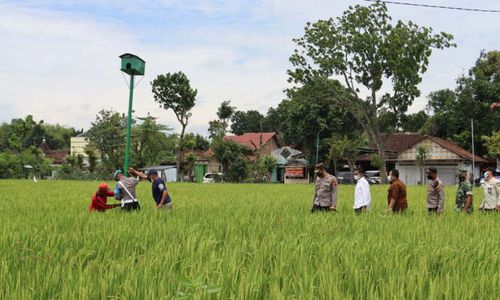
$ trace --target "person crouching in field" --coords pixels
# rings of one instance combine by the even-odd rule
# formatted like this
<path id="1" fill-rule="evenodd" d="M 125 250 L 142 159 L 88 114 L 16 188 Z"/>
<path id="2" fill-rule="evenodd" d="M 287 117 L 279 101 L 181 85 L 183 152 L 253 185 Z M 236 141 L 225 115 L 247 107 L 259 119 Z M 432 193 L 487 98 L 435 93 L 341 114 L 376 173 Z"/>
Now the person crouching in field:
<path id="1" fill-rule="evenodd" d="M 98 189 L 94 194 L 92 198 L 92 201 L 89 207 L 89 212 L 97 211 L 98 212 L 105 212 L 105 210 L 115 208 L 119 206 L 120 206 L 120 204 L 116 204 L 108 205 L 107 202 L 107 197 L 110 196 L 114 196 L 114 192 L 108 189 L 108 185 L 106 183 L 103 183 L 99 184 Z"/>
<path id="2" fill-rule="evenodd" d="M 444 192 L 444 184 L 439 178 L 437 174 L 437 168 L 432 167 L 427 170 L 427 179 L 429 180 L 427 192 L 427 204 L 428 212 L 431 213 L 441 214 L 444 209 L 444 201 L 445 197 Z"/>
<path id="3" fill-rule="evenodd" d="M 136 192 L 135 190 L 137 185 L 139 181 L 132 177 L 127 177 L 123 175 L 121 170 L 116 170 L 113 176 L 114 180 L 118 182 L 117 183 L 115 194 L 115 199 L 121 200 L 121 209 L 126 211 L 139 210 L 140 208 L 139 202 L 136 196 Z M 129 167 L 129 173 L 131 170 Z"/>
<path id="4" fill-rule="evenodd" d="M 391 170 L 388 176 L 388 181 L 390 185 L 388 189 L 388 194 L 387 198 L 388 206 L 387 210 L 396 213 L 402 213 L 406 210 L 408 206 L 407 201 L 407 193 L 406 186 L 399 178 L 399 171 L 396 169 Z"/>
<path id="5" fill-rule="evenodd" d="M 358 167 L 354 172 L 354 178 L 356 182 L 354 197 L 354 203 L 353 208 L 356 214 L 360 214 L 369 210 L 371 201 L 371 197 L 369 184 L 365 177 L 364 169 Z"/>
<path id="6" fill-rule="evenodd" d="M 320 211 L 326 212 L 331 211 L 336 211 L 337 199 L 337 179 L 332 175 L 327 172 L 323 164 L 321 163 L 316 165 L 315 174 L 316 172 L 315 187 L 315 191 L 313 199 L 313 206 L 311 210 L 314 213 Z"/>
<path id="7" fill-rule="evenodd" d="M 158 174 L 157 170 L 152 169 L 147 172 L 147 175 L 141 172 L 131 168 L 131 173 L 143 179 L 150 181 L 152 184 L 152 195 L 158 209 L 172 209 L 172 202 L 171 198 L 164 181 Z"/>

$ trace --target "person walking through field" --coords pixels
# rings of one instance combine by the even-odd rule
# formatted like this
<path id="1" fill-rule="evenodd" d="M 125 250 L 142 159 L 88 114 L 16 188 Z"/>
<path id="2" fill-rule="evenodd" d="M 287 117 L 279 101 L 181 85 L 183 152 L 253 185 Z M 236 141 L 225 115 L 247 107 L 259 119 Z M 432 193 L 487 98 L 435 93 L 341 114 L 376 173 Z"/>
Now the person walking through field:
<path id="1" fill-rule="evenodd" d="M 311 212 L 325 212 L 336 211 L 337 201 L 337 189 L 338 185 L 336 177 L 328 173 L 322 163 L 316 165 L 315 171 L 316 175 L 315 182 L 315 192 L 313 198 L 313 204 Z"/>
<path id="2" fill-rule="evenodd" d="M 136 170 L 131 167 L 131 173 L 137 176 L 142 179 L 149 180 L 152 184 L 152 195 L 158 209 L 172 209 L 172 200 L 169 193 L 164 180 L 158 176 L 158 170 L 152 169 L 147 172 L 147 175 L 142 172 Z"/>
<path id="3" fill-rule="evenodd" d="M 136 196 L 136 187 L 139 181 L 132 177 L 127 177 L 123 175 L 121 170 L 116 170 L 113 176 L 114 180 L 117 181 L 115 193 L 115 199 L 121 200 L 121 209 L 127 211 L 139 210 L 140 206 L 139 202 Z M 131 170 L 129 167 L 129 173 Z"/>
<path id="4" fill-rule="evenodd" d="M 483 187 L 484 191 L 484 199 L 479 209 L 484 212 L 494 212 L 492 211 L 500 212 L 500 183 L 493 175 L 493 168 L 489 168 L 484 174 L 485 180 Z"/>
<path id="5" fill-rule="evenodd" d="M 456 195 L 456 204 L 455 211 L 463 211 L 469 214 L 473 212 L 473 188 L 471 183 L 469 182 L 466 170 L 460 170 L 457 176 L 459 181 L 458 188 Z"/>
<path id="6" fill-rule="evenodd" d="M 354 172 L 354 177 L 356 184 L 354 196 L 354 203 L 353 208 L 356 214 L 360 214 L 369 210 L 371 201 L 370 187 L 368 182 L 365 176 L 364 170 L 361 168 L 357 168 Z"/>
<path id="7" fill-rule="evenodd" d="M 390 171 L 388 177 L 388 181 L 390 184 L 388 191 L 387 201 L 388 203 L 388 211 L 392 211 L 394 213 L 403 213 L 408 208 L 407 199 L 407 191 L 406 186 L 399 178 L 399 172 L 396 168 Z"/>
<path id="8" fill-rule="evenodd" d="M 119 206 L 120 206 L 120 204 L 116 204 L 108 205 L 107 202 L 107 197 L 110 196 L 114 196 L 114 192 L 110 190 L 109 191 L 108 184 L 106 183 L 102 183 L 98 185 L 98 190 L 93 194 L 91 203 L 89 207 L 89 211 L 91 212 L 95 211 L 100 212 L 105 212 L 106 210 L 115 208 Z"/>
<path id="9" fill-rule="evenodd" d="M 445 197 L 444 190 L 444 184 L 439 178 L 437 174 L 437 169 L 431 166 L 427 171 L 427 178 L 429 181 L 427 191 L 427 208 L 429 213 L 443 214 L 444 206 L 444 201 Z"/>

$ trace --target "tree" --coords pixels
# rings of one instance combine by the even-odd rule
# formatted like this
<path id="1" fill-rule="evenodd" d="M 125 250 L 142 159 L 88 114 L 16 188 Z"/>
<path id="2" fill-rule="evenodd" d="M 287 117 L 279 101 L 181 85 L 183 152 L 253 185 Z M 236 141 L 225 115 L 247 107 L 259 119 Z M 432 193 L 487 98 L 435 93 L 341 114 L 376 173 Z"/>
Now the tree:
<path id="1" fill-rule="evenodd" d="M 217 140 L 212 143 L 212 148 L 214 152 L 214 155 L 218 162 L 222 164 L 223 171 L 225 180 L 229 182 L 241 182 L 246 179 L 247 175 L 247 164 L 244 152 L 245 151 L 244 147 L 236 143 L 229 141 Z"/>
<path id="2" fill-rule="evenodd" d="M 484 142 L 490 156 L 495 158 L 500 161 L 500 130 L 498 130 L 493 132 L 491 136 L 483 136 L 482 138 Z"/>
<path id="3" fill-rule="evenodd" d="M 270 109 L 266 118 L 269 125 L 274 131 L 278 131 L 283 144 L 292 145 L 298 149 L 302 150 L 309 158 L 309 164 L 313 165 L 315 161 L 316 144 L 318 136 L 318 132 L 322 131 L 319 136 L 320 141 L 335 134 L 347 135 L 350 137 L 360 133 L 357 126 L 352 120 L 352 116 L 342 107 L 322 95 L 330 93 L 332 88 L 336 89 L 342 87 L 335 81 L 328 79 L 306 82 L 302 87 L 287 91 L 287 95 L 289 99 L 283 100 L 276 109 Z M 330 146 L 326 143 L 320 142 L 319 157 L 326 157 Z"/>
<path id="4" fill-rule="evenodd" d="M 154 99 L 163 109 L 167 110 L 171 109 L 174 113 L 178 121 L 182 127 L 177 148 L 177 180 L 181 181 L 181 160 L 183 148 L 183 140 L 188 122 L 192 114 L 191 111 L 195 104 L 197 90 L 191 88 L 189 79 L 187 77 L 183 72 L 180 71 L 176 73 L 168 73 L 164 75 L 158 75 L 156 79 L 151 82 Z"/>
<path id="5" fill-rule="evenodd" d="M 197 151 L 205 151 L 209 149 L 210 145 L 210 143 L 206 138 L 199 134 L 190 133 L 186 133 L 184 139 L 184 144 L 183 148 L 186 150 Z"/>
<path id="6" fill-rule="evenodd" d="M 193 153 L 189 153 L 186 157 L 186 171 L 188 175 L 190 183 L 191 182 L 193 181 L 193 173 L 197 158 Z"/>
<path id="7" fill-rule="evenodd" d="M 218 109 L 217 115 L 220 120 L 226 125 L 226 128 L 228 126 L 228 122 L 231 118 L 233 115 L 235 111 L 235 107 L 232 107 L 230 104 L 230 100 L 226 100 L 228 101 L 223 101 Z"/>
<path id="8" fill-rule="evenodd" d="M 48 124 L 44 124 L 43 127 L 45 133 L 44 136 L 47 143 L 51 149 L 70 149 L 70 138 L 82 133 L 82 130 L 77 130 L 71 127 L 65 127 L 58 124 L 54 125 Z"/>
<path id="9" fill-rule="evenodd" d="M 475 139 L 474 144 L 476 153 L 481 156 L 486 155 L 488 151 L 481 139 L 482 136 L 489 136 L 493 130 L 500 130 L 500 110 L 490 110 L 491 104 L 500 100 L 500 55 L 500 51 L 491 51 L 489 52 L 482 52 L 475 64 L 469 71 L 467 75 L 460 76 L 457 80 L 457 86 L 455 90 L 439 90 L 431 93 L 428 97 L 429 101 L 427 109 L 431 116 L 424 126 L 425 133 L 454 141 L 467 150 L 471 151 L 471 119 L 474 120 Z"/>
<path id="10" fill-rule="evenodd" d="M 261 161 L 262 168 L 266 173 L 267 182 L 271 182 L 272 178 L 272 174 L 274 169 L 276 165 L 276 159 L 272 156 L 265 156 Z"/>
<path id="11" fill-rule="evenodd" d="M 247 111 L 235 111 L 231 119 L 231 130 L 233 134 L 237 135 L 241 135 L 248 132 L 257 132 L 264 131 L 262 132 L 272 131 L 267 124 L 266 117 L 259 112 L 255 110 L 251 110 Z"/>
<path id="12" fill-rule="evenodd" d="M 89 143 L 89 147 L 98 151 L 103 165 L 103 171 L 110 173 L 112 173 L 114 169 L 118 168 L 123 164 L 124 158 L 125 136 L 125 130 L 127 121 L 125 116 L 111 110 L 101 110 L 96 116 L 95 121 L 91 123 L 91 127 L 87 132 L 86 137 Z"/>
<path id="13" fill-rule="evenodd" d="M 171 130 L 168 126 L 156 123 L 156 117 L 149 116 L 137 118 L 142 122 L 132 128 L 132 164 L 138 167 L 142 167 L 161 163 L 172 151 L 175 145 L 170 145 L 169 141 L 167 137 L 167 132 Z"/>
<path id="14" fill-rule="evenodd" d="M 423 185 L 425 181 L 424 175 L 425 173 L 424 169 L 425 169 L 426 162 L 429 154 L 430 148 L 426 145 L 422 144 L 417 146 L 416 151 L 416 158 L 417 162 L 420 167 L 420 184 Z"/>
<path id="15" fill-rule="evenodd" d="M 333 163 L 335 172 L 338 171 L 337 166 L 337 162 L 341 160 L 347 161 L 350 171 L 353 172 L 355 167 L 355 163 L 357 158 L 359 154 L 359 149 L 362 145 L 362 139 L 358 138 L 354 138 L 352 139 L 346 136 L 342 138 L 333 138 L 328 141 L 330 145 L 329 158 Z"/>
<path id="16" fill-rule="evenodd" d="M 421 27 L 411 22 L 399 21 L 393 25 L 384 2 L 377 2 L 367 7 L 359 6 L 351 7 L 336 19 L 320 20 L 315 23 L 307 23 L 304 37 L 293 40 L 299 45 L 290 59 L 294 69 L 288 71 L 290 82 L 302 85 L 310 81 L 341 77 L 345 86 L 343 89 L 333 89 L 325 96 L 344 107 L 350 112 L 366 132 L 371 142 L 377 146 L 379 155 L 385 166 L 385 149 L 379 123 L 379 111 L 385 107 L 395 113 L 398 121 L 419 94 L 418 84 L 422 81 L 421 76 L 427 69 L 433 48 L 441 49 L 452 46 L 452 36 L 446 33 L 434 35 L 431 28 Z M 382 167 L 381 176 L 385 181 L 387 171 Z M 380 95 L 382 89 L 392 91 Z M 391 81 L 390 86 L 383 84 Z M 369 95 L 363 98 L 364 92 Z"/>
<path id="17" fill-rule="evenodd" d="M 209 126 L 208 130 L 209 134 L 209 138 L 213 141 L 219 141 L 223 139 L 225 135 L 227 130 L 227 126 L 226 125 L 223 121 L 219 120 L 211 120 L 213 121 L 209 121 Z"/>

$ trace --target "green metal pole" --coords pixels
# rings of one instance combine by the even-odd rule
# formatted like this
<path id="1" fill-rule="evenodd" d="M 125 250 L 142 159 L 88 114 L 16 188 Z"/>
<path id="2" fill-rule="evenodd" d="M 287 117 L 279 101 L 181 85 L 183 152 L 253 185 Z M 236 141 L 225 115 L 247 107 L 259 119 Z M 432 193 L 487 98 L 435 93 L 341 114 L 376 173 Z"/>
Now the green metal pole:
<path id="1" fill-rule="evenodd" d="M 133 97 L 134 81 L 134 74 L 131 74 L 130 81 L 129 101 L 128 114 L 127 126 L 126 139 L 125 157 L 124 172 L 125 176 L 128 176 L 129 160 L 130 155 L 131 135 L 132 112 Z"/>

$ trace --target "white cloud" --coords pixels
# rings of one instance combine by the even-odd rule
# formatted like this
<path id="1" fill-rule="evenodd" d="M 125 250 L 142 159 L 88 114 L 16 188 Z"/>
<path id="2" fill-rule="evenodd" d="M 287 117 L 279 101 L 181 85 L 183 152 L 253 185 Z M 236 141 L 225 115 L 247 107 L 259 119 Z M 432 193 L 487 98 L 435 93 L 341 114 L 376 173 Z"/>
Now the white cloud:
<path id="1" fill-rule="evenodd" d="M 149 83 L 157 74 L 182 70 L 188 75 L 194 88 L 198 89 L 198 102 L 188 129 L 205 134 L 208 121 L 215 118 L 215 113 L 220 102 L 229 99 L 240 109 L 257 109 L 264 112 L 282 100 L 287 77 L 288 58 L 294 47 L 292 39 L 302 35 L 305 22 L 340 15 L 349 5 L 367 3 L 363 1 L 303 1 L 295 0 L 229 1 L 122 1 L 64 1 L 32 0 L 0 5 L 0 51 L 4 63 L 0 64 L 0 121 L 7 121 L 15 117 L 22 117 L 29 113 L 48 122 L 87 128 L 99 110 L 113 108 L 121 112 L 126 112 L 128 92 L 120 73 L 118 56 L 124 52 L 136 53 L 146 60 L 146 75 L 136 89 L 134 108 L 138 116 L 150 112 L 172 128 L 178 126 L 172 113 L 161 110 L 153 100 Z M 481 14 L 389 6 L 394 19 L 412 19 L 418 24 L 453 33 L 459 48 L 435 51 L 421 87 L 423 96 L 415 103 L 412 112 L 425 107 L 425 96 L 431 91 L 442 88 L 453 88 L 456 77 L 472 66 L 481 49 L 499 49 L 497 18 L 496 14 Z M 455 1 L 457 6 L 478 6 L 472 0 Z M 497 1 L 481 1 L 482 8 L 495 8 Z M 434 4 L 447 4 L 436 0 Z"/>

